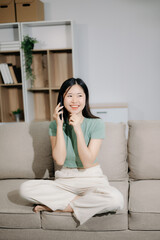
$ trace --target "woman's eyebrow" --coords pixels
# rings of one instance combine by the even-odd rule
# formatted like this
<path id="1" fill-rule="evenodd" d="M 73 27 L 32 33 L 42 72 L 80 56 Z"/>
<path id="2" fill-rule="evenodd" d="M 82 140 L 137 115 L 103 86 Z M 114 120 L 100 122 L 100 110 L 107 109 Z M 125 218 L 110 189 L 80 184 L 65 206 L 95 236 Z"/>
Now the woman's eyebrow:
<path id="1" fill-rule="evenodd" d="M 76 93 L 70 92 L 66 93 L 69 94 L 84 94 L 81 92 Z"/>

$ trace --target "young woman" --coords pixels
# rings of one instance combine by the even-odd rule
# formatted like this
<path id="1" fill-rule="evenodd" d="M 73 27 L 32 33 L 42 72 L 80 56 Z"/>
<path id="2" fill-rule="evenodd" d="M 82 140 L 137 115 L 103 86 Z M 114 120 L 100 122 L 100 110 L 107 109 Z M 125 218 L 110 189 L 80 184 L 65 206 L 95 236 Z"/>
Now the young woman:
<path id="1" fill-rule="evenodd" d="M 104 176 L 97 159 L 97 156 L 101 146 L 102 141 L 105 136 L 105 127 L 103 121 L 91 114 L 89 106 L 89 93 L 86 84 L 80 79 L 71 78 L 65 81 L 60 88 L 58 99 L 58 104 L 55 109 L 53 115 L 54 121 L 50 123 L 49 131 L 51 142 L 53 159 L 58 165 L 62 166 L 61 170 L 55 172 L 55 180 L 34 180 L 28 181 L 21 185 L 20 191 L 22 196 L 33 202 L 38 204 L 34 209 L 35 212 L 44 211 L 54 211 L 71 212 L 81 225 L 94 215 L 99 213 L 103 213 L 111 211 L 116 211 L 123 208 L 124 203 L 122 194 L 114 187 L 110 186 L 106 176 Z"/>

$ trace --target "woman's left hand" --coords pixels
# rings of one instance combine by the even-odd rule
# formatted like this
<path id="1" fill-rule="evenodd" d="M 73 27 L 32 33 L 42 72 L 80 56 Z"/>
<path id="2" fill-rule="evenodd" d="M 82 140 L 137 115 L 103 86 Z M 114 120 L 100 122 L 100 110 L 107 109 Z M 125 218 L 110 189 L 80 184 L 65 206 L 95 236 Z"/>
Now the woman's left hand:
<path id="1" fill-rule="evenodd" d="M 81 118 L 83 117 L 76 114 L 70 114 L 69 120 L 69 124 L 74 127 L 74 129 L 75 131 L 81 128 L 81 124 L 83 119 Z"/>

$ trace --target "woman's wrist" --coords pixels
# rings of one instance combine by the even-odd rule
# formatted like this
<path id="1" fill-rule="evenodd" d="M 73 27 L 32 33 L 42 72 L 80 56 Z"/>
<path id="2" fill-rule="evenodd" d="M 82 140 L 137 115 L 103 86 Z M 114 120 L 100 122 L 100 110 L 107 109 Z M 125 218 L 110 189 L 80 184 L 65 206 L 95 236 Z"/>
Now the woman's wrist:
<path id="1" fill-rule="evenodd" d="M 57 127 L 58 132 L 59 131 L 63 131 L 63 124 L 58 124 Z"/>
<path id="2" fill-rule="evenodd" d="M 76 125 L 75 127 L 74 125 L 74 130 L 76 134 L 77 135 L 81 135 L 82 133 L 81 125 Z"/>

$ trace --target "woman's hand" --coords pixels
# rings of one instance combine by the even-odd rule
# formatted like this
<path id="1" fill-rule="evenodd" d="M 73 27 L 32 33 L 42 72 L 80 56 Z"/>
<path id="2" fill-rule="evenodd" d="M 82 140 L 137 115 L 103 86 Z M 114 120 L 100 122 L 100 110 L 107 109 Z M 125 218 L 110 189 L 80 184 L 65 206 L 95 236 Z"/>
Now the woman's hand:
<path id="1" fill-rule="evenodd" d="M 67 153 L 66 149 L 66 145 L 64 137 L 63 126 L 63 109 L 62 111 L 63 107 L 64 106 L 60 106 L 60 102 L 56 107 L 53 114 L 53 117 L 56 122 L 57 126 L 57 129 L 56 136 L 51 136 L 52 153 L 53 158 L 56 162 L 57 164 L 62 166 L 64 164 L 66 157 Z M 62 114 L 62 121 L 60 118 L 60 114 Z"/>
<path id="2" fill-rule="evenodd" d="M 79 116 L 78 114 L 70 114 L 69 119 L 69 123 L 72 127 L 73 125 L 73 127 L 76 133 L 80 128 L 81 130 L 81 124 L 83 120 L 83 116 Z"/>
<path id="3" fill-rule="evenodd" d="M 60 106 L 60 102 L 56 107 L 53 114 L 53 119 L 56 120 L 57 126 L 62 126 L 63 124 L 63 109 L 62 111 L 63 107 L 64 106 Z M 62 121 L 60 118 L 60 114 L 62 117 Z"/>

